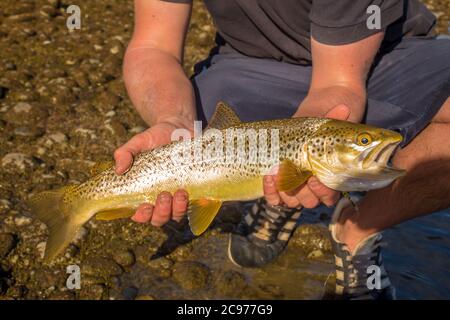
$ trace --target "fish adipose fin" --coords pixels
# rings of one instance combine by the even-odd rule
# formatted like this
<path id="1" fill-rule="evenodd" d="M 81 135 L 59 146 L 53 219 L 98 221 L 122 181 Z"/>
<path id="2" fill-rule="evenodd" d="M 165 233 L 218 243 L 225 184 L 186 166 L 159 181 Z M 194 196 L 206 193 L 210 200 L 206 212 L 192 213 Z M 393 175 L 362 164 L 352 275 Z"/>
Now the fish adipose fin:
<path id="1" fill-rule="evenodd" d="M 106 210 L 97 213 L 95 217 L 97 221 L 98 220 L 108 221 L 118 219 L 124 218 L 128 218 L 134 215 L 136 208 L 128 207 L 121 207 L 121 208 Z"/>
<path id="2" fill-rule="evenodd" d="M 285 159 L 280 163 L 278 171 L 277 182 L 277 190 L 285 192 L 287 191 L 291 191 L 295 189 L 307 181 L 308 178 L 312 176 L 312 172 L 308 171 L 303 171 L 290 160 Z"/>
<path id="3" fill-rule="evenodd" d="M 44 262 L 49 262 L 56 256 L 66 248 L 76 235 L 79 228 L 86 221 L 75 221 L 71 218 L 77 214 L 72 209 L 73 207 L 75 211 L 83 206 L 76 202 L 69 202 L 65 201 L 65 196 L 68 191 L 70 193 L 74 186 L 68 186 L 55 190 L 42 192 L 33 196 L 28 203 L 33 213 L 37 216 L 39 220 L 46 224 L 46 225 L 49 230 L 49 235 L 46 246 L 44 258 Z"/>
<path id="4" fill-rule="evenodd" d="M 114 162 L 112 161 L 102 161 L 94 164 L 90 169 L 91 176 L 94 176 L 104 171 L 109 169 L 114 166 Z"/>
<path id="5" fill-rule="evenodd" d="M 222 204 L 222 202 L 218 200 L 200 199 L 190 200 L 188 211 L 188 217 L 190 228 L 193 234 L 197 236 L 203 233 L 209 226 L 217 214 Z"/>
<path id="6" fill-rule="evenodd" d="M 232 127 L 238 125 L 242 123 L 240 119 L 228 104 L 224 102 L 220 101 L 217 105 L 215 111 L 210 120 L 206 129 L 214 128 L 217 129 L 224 129 Z"/>

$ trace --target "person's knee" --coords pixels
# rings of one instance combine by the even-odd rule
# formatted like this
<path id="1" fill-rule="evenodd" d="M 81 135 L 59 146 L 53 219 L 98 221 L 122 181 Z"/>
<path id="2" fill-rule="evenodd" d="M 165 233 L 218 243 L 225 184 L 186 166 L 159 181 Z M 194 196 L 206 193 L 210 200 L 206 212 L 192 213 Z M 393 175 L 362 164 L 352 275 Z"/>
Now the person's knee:
<path id="1" fill-rule="evenodd" d="M 194 88 L 196 92 L 196 96 L 198 108 L 202 110 L 206 119 L 210 119 L 216 108 L 216 106 L 219 101 L 223 101 L 232 104 L 236 97 L 237 93 L 243 89 L 239 87 L 238 77 L 234 71 L 222 68 L 218 69 L 212 68 L 203 72 L 194 78 L 193 81 Z"/>

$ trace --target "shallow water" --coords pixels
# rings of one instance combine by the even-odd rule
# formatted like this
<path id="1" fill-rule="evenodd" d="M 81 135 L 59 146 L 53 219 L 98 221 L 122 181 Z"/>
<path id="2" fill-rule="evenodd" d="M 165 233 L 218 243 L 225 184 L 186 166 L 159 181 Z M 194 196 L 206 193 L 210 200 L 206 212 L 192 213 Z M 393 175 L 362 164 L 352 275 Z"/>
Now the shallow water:
<path id="1" fill-rule="evenodd" d="M 384 251 L 384 255 L 386 266 L 392 281 L 396 288 L 398 299 L 450 299 L 450 208 L 443 211 L 409 221 L 386 231 L 385 238 L 388 244 Z"/>

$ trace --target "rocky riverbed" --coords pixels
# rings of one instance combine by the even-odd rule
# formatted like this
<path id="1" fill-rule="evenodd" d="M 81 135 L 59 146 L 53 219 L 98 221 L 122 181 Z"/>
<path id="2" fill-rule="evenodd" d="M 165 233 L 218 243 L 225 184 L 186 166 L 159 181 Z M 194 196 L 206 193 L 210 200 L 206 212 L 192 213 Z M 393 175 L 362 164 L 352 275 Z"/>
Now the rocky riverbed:
<path id="1" fill-rule="evenodd" d="M 228 234 L 240 218 L 241 207 L 235 205 L 224 209 L 210 231 L 198 238 L 193 238 L 184 224 L 172 223 L 161 229 L 124 220 L 107 222 L 92 220 L 80 232 L 79 236 L 60 258 L 48 266 L 41 263 L 47 232 L 46 227 L 32 216 L 24 201 L 33 193 L 83 181 L 89 177 L 89 169 L 97 161 L 110 159 L 114 149 L 135 134 L 145 129 L 145 125 L 136 113 L 127 97 L 121 76 L 122 57 L 133 28 L 133 1 L 118 3 L 110 0 L 80 1 L 82 16 L 81 29 L 70 32 L 66 26 L 66 8 L 73 3 L 65 0 L 3 0 L 0 10 L 0 299 L 138 299 L 207 298 L 260 298 L 265 299 L 320 298 L 333 281 L 330 248 L 326 227 L 329 217 L 327 213 L 305 213 L 304 223 L 298 228 L 286 252 L 274 263 L 262 269 L 240 269 L 231 264 L 226 257 Z M 213 42 L 214 28 L 204 6 L 196 0 L 186 49 L 185 70 L 191 74 L 193 64 L 206 56 Z M 448 32 L 448 1 L 428 1 L 440 18 L 439 31 Z M 68 264 L 81 267 L 81 290 L 69 290 L 66 285 Z"/>

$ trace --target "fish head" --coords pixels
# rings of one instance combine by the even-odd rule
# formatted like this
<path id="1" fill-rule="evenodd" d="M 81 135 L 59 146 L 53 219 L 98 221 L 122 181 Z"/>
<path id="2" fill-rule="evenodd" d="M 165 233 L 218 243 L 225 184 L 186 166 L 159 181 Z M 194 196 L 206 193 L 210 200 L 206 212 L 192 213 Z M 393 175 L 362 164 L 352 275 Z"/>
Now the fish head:
<path id="1" fill-rule="evenodd" d="M 383 187 L 388 185 L 394 180 L 404 174 L 404 170 L 393 168 L 388 163 L 390 158 L 403 139 L 401 135 L 397 132 L 367 125 L 335 120 L 330 120 L 319 129 L 308 145 L 308 157 L 312 169 L 322 182 L 332 188 L 341 191 L 366 191 Z"/>

